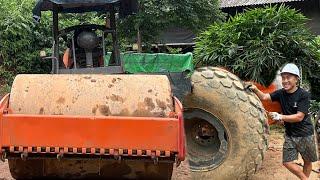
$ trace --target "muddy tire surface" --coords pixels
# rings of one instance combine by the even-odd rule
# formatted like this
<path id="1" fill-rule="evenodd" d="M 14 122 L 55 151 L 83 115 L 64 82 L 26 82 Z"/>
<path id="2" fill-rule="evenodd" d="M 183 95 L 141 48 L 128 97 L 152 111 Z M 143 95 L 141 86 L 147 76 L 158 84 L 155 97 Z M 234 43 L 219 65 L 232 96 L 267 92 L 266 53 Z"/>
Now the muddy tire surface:
<path id="1" fill-rule="evenodd" d="M 187 158 L 191 171 L 191 177 L 194 179 L 208 179 L 223 180 L 246 179 L 255 173 L 260 167 L 267 149 L 269 128 L 267 121 L 266 115 L 262 108 L 262 104 L 258 98 L 254 93 L 246 91 L 242 82 L 238 77 L 227 71 L 216 67 L 204 67 L 196 70 L 191 77 L 193 88 L 192 93 L 183 100 L 185 111 L 184 117 L 187 141 Z"/>

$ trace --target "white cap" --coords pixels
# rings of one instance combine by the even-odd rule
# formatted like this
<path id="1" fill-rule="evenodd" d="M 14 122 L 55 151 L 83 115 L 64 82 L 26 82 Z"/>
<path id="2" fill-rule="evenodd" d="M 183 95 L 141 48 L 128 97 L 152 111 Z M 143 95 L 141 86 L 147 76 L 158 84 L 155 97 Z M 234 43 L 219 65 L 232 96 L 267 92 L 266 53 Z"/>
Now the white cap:
<path id="1" fill-rule="evenodd" d="M 300 78 L 300 73 L 299 69 L 296 65 L 292 63 L 289 63 L 285 65 L 281 71 L 280 75 L 281 74 L 284 73 L 288 73 L 296 75 Z"/>

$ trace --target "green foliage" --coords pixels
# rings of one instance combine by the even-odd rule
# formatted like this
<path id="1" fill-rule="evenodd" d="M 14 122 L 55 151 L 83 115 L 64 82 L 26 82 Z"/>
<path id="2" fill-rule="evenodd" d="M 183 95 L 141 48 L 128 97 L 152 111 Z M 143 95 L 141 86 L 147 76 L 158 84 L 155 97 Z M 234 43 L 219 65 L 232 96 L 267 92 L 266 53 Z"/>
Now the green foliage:
<path id="1" fill-rule="evenodd" d="M 41 23 L 37 25 L 33 22 L 31 11 L 35 4 L 35 0 L 15 0 L 11 1 L 5 0 L 0 0 L 0 83 L 11 84 L 14 76 L 21 73 L 50 73 L 51 63 L 48 61 L 41 61 L 39 57 L 39 51 L 45 49 L 50 51 L 52 44 L 52 35 L 51 31 L 52 25 L 52 17 L 50 12 L 42 13 Z M 218 4 L 217 0 L 184 1 L 152 0 L 140 0 L 141 10 L 137 16 L 132 16 L 119 21 L 120 39 L 121 45 L 127 43 L 127 40 L 136 37 L 138 26 L 143 35 L 143 41 L 147 44 L 153 40 L 162 29 L 172 24 L 188 27 L 192 29 L 196 32 L 215 20 L 222 19 L 222 15 L 218 8 Z M 96 13 L 87 13 L 83 14 L 63 14 L 59 15 L 59 28 L 61 29 L 72 25 L 90 23 L 104 24 L 104 15 Z M 120 37 L 127 37 L 126 40 Z"/>
<path id="2" fill-rule="evenodd" d="M 315 38 L 315 42 L 316 46 L 318 46 L 319 48 L 320 44 L 320 36 L 318 36 Z M 320 49 L 315 49 L 316 51 L 317 59 L 320 60 Z"/>
<path id="3" fill-rule="evenodd" d="M 313 123 L 315 124 L 316 117 L 318 114 L 320 110 L 320 101 L 312 100 L 311 101 L 309 112 L 312 118 Z"/>
<path id="4" fill-rule="evenodd" d="M 314 37 L 305 26 L 307 18 L 295 10 L 282 5 L 280 6 L 270 6 L 263 8 L 250 9 L 243 13 L 237 15 L 224 23 L 216 23 L 212 25 L 198 37 L 196 44 L 195 54 L 197 66 L 209 65 L 216 66 L 223 66 L 235 73 L 243 80 L 252 80 L 267 86 L 273 81 L 280 67 L 289 62 L 294 62 L 303 68 L 306 75 L 310 77 L 312 72 L 307 71 L 313 66 L 317 68 L 316 54 L 314 49 L 319 49 L 320 47 L 314 43 Z M 311 81 L 311 86 L 314 84 Z"/>
<path id="5" fill-rule="evenodd" d="M 278 133 L 283 134 L 285 131 L 285 129 L 283 125 L 277 124 L 274 124 L 270 125 L 270 132 L 271 134 Z"/>
<path id="6" fill-rule="evenodd" d="M 10 86 L 7 84 L 3 85 L 0 85 L 0 98 L 10 92 L 11 86 Z"/>
<path id="7" fill-rule="evenodd" d="M 41 22 L 40 24 L 35 24 L 32 18 L 32 9 L 34 6 L 35 0 L 13 0 L 15 1 L 0 0 L 0 76 L 0 82 L 7 84 L 11 84 L 15 75 L 23 73 L 49 73 L 51 68 L 51 62 L 40 60 L 39 51 L 45 49 L 51 52 L 52 42 L 52 16 L 50 12 L 46 12 L 42 13 Z M 62 29 L 73 25 L 89 23 L 94 23 L 103 24 L 103 19 L 96 13 L 87 13 L 85 14 L 61 14 L 59 17 L 59 28 Z"/>
<path id="8" fill-rule="evenodd" d="M 312 100 L 311 99 L 311 103 L 309 111 L 311 114 L 315 115 L 319 112 L 320 108 L 320 101 Z"/>
<path id="9" fill-rule="evenodd" d="M 129 17 L 120 21 L 119 24 L 120 28 L 119 29 L 122 37 L 126 37 L 127 41 L 132 42 L 137 35 L 137 30 L 139 29 L 142 35 L 142 39 L 143 43 L 147 45 L 154 41 L 162 30 L 164 30 L 170 26 L 183 27 L 187 28 L 191 30 L 195 33 L 197 33 L 201 31 L 209 25 L 216 21 L 220 21 L 224 19 L 224 15 L 219 9 L 219 4 L 217 0 L 177 0 L 173 1 L 169 0 L 139 0 L 140 5 L 140 9 L 138 14 L 134 16 Z"/>
<path id="10" fill-rule="evenodd" d="M 80 14 L 75 13 L 59 14 L 59 29 L 64 29 L 64 28 L 76 25 L 83 24 L 104 24 L 104 18 L 105 16 L 106 15 L 95 12 L 89 12 Z M 43 21 L 40 22 L 43 23 Z"/>
<path id="11" fill-rule="evenodd" d="M 46 21 L 47 23 L 42 24 L 39 26 L 35 26 L 32 18 L 31 11 L 34 1 L 32 0 L 18 0 L 12 1 L 0 0 L 0 62 L 1 60 L 0 69 L 0 73 L 1 81 L 7 84 L 12 82 L 13 76 L 19 73 L 41 73 L 50 71 L 48 62 L 40 61 L 39 55 L 39 51 L 45 47 L 50 47 L 51 45 L 49 33 L 50 33 L 49 24 L 50 21 Z M 43 20 L 49 17 L 44 15 Z"/>
<path id="12" fill-rule="evenodd" d="M 168 53 L 171 54 L 180 54 L 180 53 L 182 50 L 182 48 L 172 48 L 168 46 L 166 48 L 168 49 Z"/>
<path id="13" fill-rule="evenodd" d="M 308 42 L 308 47 L 309 51 L 314 52 L 314 59 L 316 60 L 307 62 L 305 64 L 301 65 L 303 72 L 304 70 L 307 75 L 306 78 L 309 82 L 310 83 L 310 87 L 312 98 L 313 99 L 319 101 L 320 101 L 320 37 L 318 36 L 309 43 Z"/>

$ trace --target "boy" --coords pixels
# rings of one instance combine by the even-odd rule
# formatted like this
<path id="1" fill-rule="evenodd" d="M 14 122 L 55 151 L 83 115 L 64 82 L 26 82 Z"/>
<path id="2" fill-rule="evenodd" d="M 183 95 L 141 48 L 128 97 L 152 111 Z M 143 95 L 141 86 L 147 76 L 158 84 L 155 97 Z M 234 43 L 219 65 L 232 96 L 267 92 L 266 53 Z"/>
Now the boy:
<path id="1" fill-rule="evenodd" d="M 285 141 L 283 145 L 283 165 L 290 171 L 302 180 L 308 179 L 312 169 L 312 162 L 317 161 L 317 157 L 313 126 L 308 111 L 310 104 L 310 97 L 309 93 L 298 86 L 298 84 L 300 77 L 300 72 L 298 68 L 295 64 L 290 63 L 285 65 L 281 72 L 282 84 L 283 88 L 276 91 L 270 94 L 266 94 L 262 92 L 255 86 L 251 84 L 250 89 L 262 100 L 267 100 L 280 102 L 283 114 L 281 114 L 274 112 L 269 113 L 271 118 L 276 121 L 283 121 L 285 126 Z M 298 153 L 300 153 L 304 162 L 303 170 L 302 171 L 298 165 L 293 162 L 298 159 Z"/>

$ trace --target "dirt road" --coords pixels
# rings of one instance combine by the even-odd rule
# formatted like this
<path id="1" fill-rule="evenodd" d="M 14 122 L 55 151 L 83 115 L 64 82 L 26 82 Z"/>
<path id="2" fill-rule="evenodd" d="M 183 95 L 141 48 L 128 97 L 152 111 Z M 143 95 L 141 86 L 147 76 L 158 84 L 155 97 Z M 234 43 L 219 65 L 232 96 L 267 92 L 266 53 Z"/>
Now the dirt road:
<path id="1" fill-rule="evenodd" d="M 263 163 L 261 169 L 249 180 L 264 180 L 268 179 L 285 180 L 300 180 L 290 172 L 283 166 L 282 165 L 282 153 L 283 135 L 279 133 L 272 131 L 269 140 L 270 138 L 269 148 L 266 154 L 266 157 Z M 309 179 L 312 180 L 319 180 L 320 178 L 319 174 L 316 173 L 312 171 Z M 320 167 L 319 165 L 319 161 L 315 163 L 313 163 L 313 169 L 318 171 Z M 300 156 L 298 162 L 296 163 L 300 163 L 304 164 Z"/>
<path id="2" fill-rule="evenodd" d="M 260 170 L 252 177 L 248 180 L 267 180 L 271 179 L 280 180 L 299 180 L 298 178 L 291 173 L 283 166 L 282 165 L 282 145 L 284 141 L 283 136 L 284 135 L 276 130 L 272 130 L 269 139 L 269 148 Z M 184 180 L 191 179 L 188 173 L 188 171 L 186 167 L 185 163 L 184 166 L 180 167 L 174 172 L 173 177 L 174 180 Z M 310 178 L 308 179 L 313 180 L 320 180 L 320 174 L 318 174 L 314 172 L 312 172 Z M 315 170 L 319 170 L 320 166 L 319 162 L 315 163 L 313 163 L 313 169 Z M 303 162 L 300 156 L 298 162 L 296 163 L 301 163 Z"/>
<path id="3" fill-rule="evenodd" d="M 268 179 L 285 180 L 299 180 L 296 177 L 283 167 L 281 163 L 282 159 L 282 147 L 283 139 L 282 134 L 275 131 L 271 131 L 269 147 L 268 151 L 267 151 L 265 159 L 260 170 L 252 177 L 248 180 L 264 180 Z M 191 179 L 187 165 L 187 163 L 183 163 L 179 168 L 175 169 L 172 180 L 187 180 Z M 7 163 L 0 163 L 0 179 L 4 179 L 9 180 L 14 179 L 10 175 Z M 310 180 L 319 180 L 320 178 L 319 174 L 312 172 L 311 175 Z M 313 169 L 318 170 L 320 166 L 317 162 L 313 164 Z M 300 158 L 298 162 L 302 162 Z"/>

